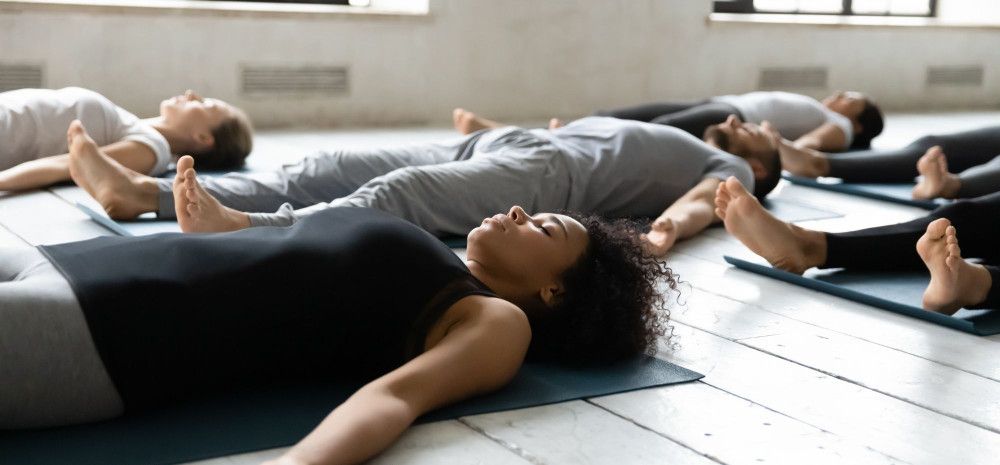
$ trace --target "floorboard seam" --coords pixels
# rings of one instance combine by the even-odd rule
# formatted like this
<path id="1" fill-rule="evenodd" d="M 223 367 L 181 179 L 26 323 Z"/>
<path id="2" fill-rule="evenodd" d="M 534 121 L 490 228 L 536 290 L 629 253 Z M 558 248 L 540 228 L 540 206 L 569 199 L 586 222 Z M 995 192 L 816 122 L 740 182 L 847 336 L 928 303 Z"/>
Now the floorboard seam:
<path id="1" fill-rule="evenodd" d="M 676 322 L 690 328 L 699 331 L 724 339 L 761 353 L 825 375 L 891 398 L 898 400 L 922 409 L 995 433 L 1000 434 L 1000 429 L 994 428 L 980 423 L 974 420 L 963 418 L 956 415 L 933 408 L 882 390 L 871 387 L 854 380 L 815 367 L 809 366 L 791 359 L 769 352 L 759 348 L 744 344 L 737 340 L 694 326 L 689 325 L 682 322 Z"/>
<path id="2" fill-rule="evenodd" d="M 604 411 L 612 415 L 630 423 L 640 428 L 683 447 L 718 464 L 725 465 L 725 463 L 718 458 L 706 453 L 701 452 L 682 441 L 670 437 L 638 422 L 630 418 L 620 414 L 601 405 L 594 403 L 591 399 L 583 399 L 586 403 Z"/>
<path id="3" fill-rule="evenodd" d="M 477 433 L 482 435 L 491 441 L 495 443 L 526 461 L 534 465 L 546 465 L 546 462 L 540 458 L 533 455 L 516 444 L 490 434 L 485 429 L 475 426 L 463 418 L 458 418 L 456 421 Z"/>
<path id="4" fill-rule="evenodd" d="M 818 432 L 830 435 L 881 455 L 887 458 L 898 462 L 899 465 L 910 465 L 911 463 L 893 456 L 884 451 L 876 449 L 867 445 L 825 429 L 821 427 L 769 407 L 765 405 L 707 382 L 702 379 L 694 382 L 702 384 L 710 388 L 742 400 L 782 417 L 817 430 Z M 648 429 L 632 420 L 598 404 L 594 405 L 624 419 L 631 421 L 641 427 Z M 649 430 L 682 445 L 685 445 L 679 441 L 659 433 L 654 430 Z M 587 402 L 593 404 L 588 398 Z M 663 388 L 669 388 L 668 385 Z"/>
<path id="5" fill-rule="evenodd" d="M 691 286 L 697 289 L 708 293 L 714 296 L 747 306 L 791 320 L 800 323 L 818 328 L 851 338 L 869 343 L 898 352 L 933 363 L 948 367 L 965 373 L 995 382 L 1000 382 L 1000 379 L 967 370 L 949 363 L 935 360 L 894 347 L 885 345 L 879 342 L 863 338 L 858 336 L 822 326 L 808 321 L 802 320 L 780 313 L 772 311 L 762 306 L 741 301 L 728 296 L 715 292 L 711 289 L 691 284 Z M 681 252 L 677 252 L 681 255 L 709 263 L 717 264 L 716 263 L 701 257 L 688 254 Z M 813 291 L 806 289 L 808 291 L 817 292 L 819 291 Z"/>

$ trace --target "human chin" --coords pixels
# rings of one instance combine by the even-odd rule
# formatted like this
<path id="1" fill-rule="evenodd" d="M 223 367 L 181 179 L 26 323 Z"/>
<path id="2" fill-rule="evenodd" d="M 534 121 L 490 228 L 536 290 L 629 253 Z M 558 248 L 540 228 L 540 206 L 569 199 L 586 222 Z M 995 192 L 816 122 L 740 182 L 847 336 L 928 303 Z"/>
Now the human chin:
<path id="1" fill-rule="evenodd" d="M 161 101 L 159 108 L 160 112 L 160 116 L 166 119 L 172 117 L 178 112 L 177 98 L 171 98 Z"/>

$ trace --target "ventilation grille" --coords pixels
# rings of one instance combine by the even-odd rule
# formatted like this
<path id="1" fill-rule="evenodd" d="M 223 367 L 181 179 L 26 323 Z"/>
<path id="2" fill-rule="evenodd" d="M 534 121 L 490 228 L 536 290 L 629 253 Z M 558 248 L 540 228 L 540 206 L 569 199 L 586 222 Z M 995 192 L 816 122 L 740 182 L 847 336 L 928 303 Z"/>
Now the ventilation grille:
<path id="1" fill-rule="evenodd" d="M 341 66 L 303 66 L 295 67 L 273 66 L 243 66 L 242 71 L 242 89 L 245 94 L 339 94 L 348 92 L 348 68 Z"/>
<path id="2" fill-rule="evenodd" d="M 984 79 L 984 68 L 978 64 L 971 66 L 932 66 L 927 68 L 926 82 L 928 86 L 982 86 Z"/>
<path id="3" fill-rule="evenodd" d="M 812 88 L 827 88 L 828 70 L 824 67 L 804 67 L 802 68 L 763 68 L 760 72 L 758 89 L 764 89 Z"/>
<path id="4" fill-rule="evenodd" d="M 36 65 L 24 65 L 0 64 L 0 92 L 23 88 L 39 88 L 43 87 L 43 71 L 42 66 Z"/>

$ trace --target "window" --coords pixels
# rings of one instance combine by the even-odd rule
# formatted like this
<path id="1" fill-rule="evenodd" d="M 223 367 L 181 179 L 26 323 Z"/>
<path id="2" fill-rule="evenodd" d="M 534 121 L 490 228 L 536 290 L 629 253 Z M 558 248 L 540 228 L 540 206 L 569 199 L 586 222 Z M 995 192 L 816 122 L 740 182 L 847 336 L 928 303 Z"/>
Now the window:
<path id="1" fill-rule="evenodd" d="M 797 14 L 854 15 L 875 16 L 909 16 L 932 17 L 936 15 L 937 9 L 937 0 L 723 0 L 714 2 L 714 11 L 722 13 L 764 13 Z"/>
<path id="2" fill-rule="evenodd" d="M 312 4 L 344 5 L 359 6 L 369 6 L 370 0 L 239 0 L 237 1 L 262 3 L 289 3 Z M 206 0 L 209 1 L 235 1 L 237 0 Z"/>

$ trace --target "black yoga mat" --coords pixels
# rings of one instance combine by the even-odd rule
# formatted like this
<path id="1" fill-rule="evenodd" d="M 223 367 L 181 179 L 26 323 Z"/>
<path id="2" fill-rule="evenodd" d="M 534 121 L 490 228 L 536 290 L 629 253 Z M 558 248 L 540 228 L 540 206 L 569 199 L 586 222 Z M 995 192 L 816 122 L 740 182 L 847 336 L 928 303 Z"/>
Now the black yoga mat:
<path id="1" fill-rule="evenodd" d="M 946 204 L 947 200 L 940 199 L 930 200 L 916 200 L 912 198 L 911 193 L 914 183 L 875 184 L 861 183 L 847 183 L 831 178 L 820 180 L 804 177 L 789 175 L 782 176 L 793 184 L 869 198 L 931 210 Z"/>
<path id="2" fill-rule="evenodd" d="M 0 432 L 0 464 L 37 465 L 60 464 L 88 465 L 171 464 L 291 445 L 303 437 L 331 411 L 359 387 L 357 383 L 299 386 L 245 392 L 221 398 L 204 399 L 95 424 L 32 431 Z M 417 422 L 428 422 L 499 411 L 523 408 L 696 380 L 704 376 L 656 358 L 643 356 L 617 365 L 577 369 L 550 365 L 526 364 L 510 384 L 498 392 L 466 401 L 425 415 Z"/>
<path id="3" fill-rule="evenodd" d="M 803 275 L 794 274 L 765 265 L 725 256 L 726 261 L 741 269 L 839 297 L 920 319 L 981 336 L 1000 334 L 1000 310 L 972 310 L 962 309 L 951 316 L 925 310 L 921 306 L 922 295 L 930 279 L 928 272 L 889 272 L 830 270 L 812 270 Z"/>

